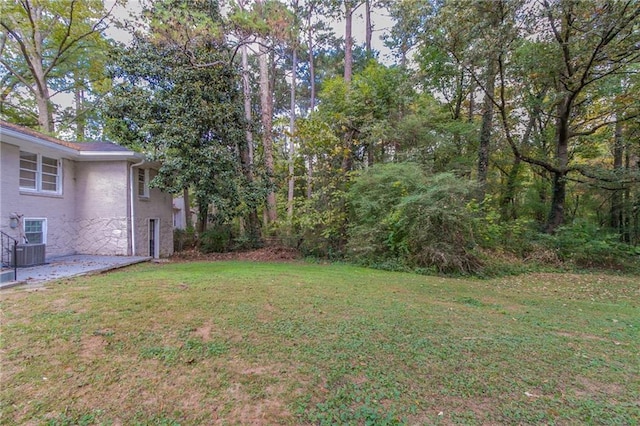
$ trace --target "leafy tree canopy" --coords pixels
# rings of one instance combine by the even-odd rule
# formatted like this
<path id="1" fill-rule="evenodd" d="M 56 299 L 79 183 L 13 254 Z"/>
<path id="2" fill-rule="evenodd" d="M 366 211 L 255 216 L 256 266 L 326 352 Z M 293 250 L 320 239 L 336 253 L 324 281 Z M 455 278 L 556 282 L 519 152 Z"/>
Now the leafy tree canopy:
<path id="1" fill-rule="evenodd" d="M 222 41 L 201 36 L 209 20 L 219 16 L 211 11 L 209 2 L 202 2 L 204 9 L 192 7 L 188 12 L 198 25 L 194 38 L 184 39 L 194 26 L 190 25 L 182 30 L 178 27 L 186 22 L 169 22 L 159 25 L 167 9 L 156 4 L 150 34 L 138 33 L 130 47 L 122 50 L 117 56 L 112 68 L 112 76 L 119 83 L 107 101 L 105 112 L 108 134 L 124 144 L 146 152 L 155 160 L 160 160 L 162 165 L 154 184 L 173 193 L 192 187 L 198 205 L 205 214 L 210 203 L 214 203 L 217 217 L 222 221 L 228 220 L 238 214 L 238 210 L 247 200 L 245 183 L 240 172 L 239 147 L 246 142 L 244 134 L 241 99 L 238 89 L 238 77 L 229 61 L 229 49 Z M 176 7 L 174 1 L 162 5 L 169 8 Z M 172 35 L 178 35 L 182 38 L 176 41 Z"/>

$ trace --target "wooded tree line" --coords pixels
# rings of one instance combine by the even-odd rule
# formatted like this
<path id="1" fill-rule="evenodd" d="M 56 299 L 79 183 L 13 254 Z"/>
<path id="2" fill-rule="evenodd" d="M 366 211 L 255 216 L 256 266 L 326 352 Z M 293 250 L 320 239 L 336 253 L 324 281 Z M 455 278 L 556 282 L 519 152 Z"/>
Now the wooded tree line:
<path id="1" fill-rule="evenodd" d="M 510 0 L 481 1 L 471 0 L 148 0 L 137 17 L 118 23 L 114 13 L 125 1 L 106 10 L 101 1 L 1 1 L 0 111 L 4 119 L 76 140 L 104 137 L 145 152 L 164 164 L 154 184 L 187 197 L 199 211 L 197 230 L 204 245 L 212 250 L 254 246 L 272 235 L 310 254 L 351 258 L 368 264 L 392 268 L 422 268 L 443 271 L 481 271 L 498 255 L 542 261 L 579 260 L 586 264 L 608 265 L 634 256 L 640 239 L 639 143 L 640 139 L 640 6 L 636 1 Z M 394 59 L 382 58 L 373 47 L 376 16 L 389 16 L 394 24 L 381 34 Z M 353 42 L 353 19 L 362 16 L 366 38 L 362 45 Z M 132 41 L 120 44 L 108 38 L 107 28 L 117 25 Z"/>

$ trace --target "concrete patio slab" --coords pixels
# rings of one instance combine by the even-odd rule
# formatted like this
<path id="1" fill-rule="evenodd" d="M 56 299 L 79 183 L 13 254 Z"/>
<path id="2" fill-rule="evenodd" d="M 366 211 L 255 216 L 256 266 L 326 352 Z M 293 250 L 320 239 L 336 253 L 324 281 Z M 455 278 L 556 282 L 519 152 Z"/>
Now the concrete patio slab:
<path id="1" fill-rule="evenodd" d="M 17 280 L 6 282 L 0 284 L 0 289 L 4 289 L 21 285 L 40 285 L 48 281 L 83 275 L 94 274 L 135 264 L 151 260 L 151 257 L 133 256 L 103 256 L 81 255 L 70 255 L 51 259 L 47 264 L 31 267 L 17 269 Z"/>

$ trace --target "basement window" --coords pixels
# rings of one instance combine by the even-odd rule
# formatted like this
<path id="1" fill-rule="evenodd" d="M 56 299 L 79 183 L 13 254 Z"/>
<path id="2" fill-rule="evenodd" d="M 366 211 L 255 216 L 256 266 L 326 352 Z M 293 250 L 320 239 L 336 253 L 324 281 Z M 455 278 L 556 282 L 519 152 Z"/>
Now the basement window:
<path id="1" fill-rule="evenodd" d="M 42 218 L 24 218 L 24 233 L 26 240 L 28 244 L 42 244 L 46 243 L 46 239 L 47 223 L 46 219 Z"/>

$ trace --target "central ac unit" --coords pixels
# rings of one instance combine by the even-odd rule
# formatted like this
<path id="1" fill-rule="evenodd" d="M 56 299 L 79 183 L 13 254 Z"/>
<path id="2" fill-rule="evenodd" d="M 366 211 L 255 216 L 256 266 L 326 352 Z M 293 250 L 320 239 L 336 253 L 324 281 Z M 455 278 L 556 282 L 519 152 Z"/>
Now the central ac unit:
<path id="1" fill-rule="evenodd" d="M 15 265 L 19 267 L 23 267 L 40 265 L 45 263 L 45 244 L 18 244 L 16 247 L 16 261 Z"/>

